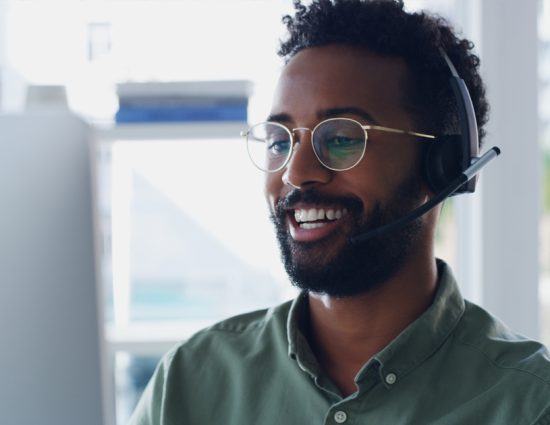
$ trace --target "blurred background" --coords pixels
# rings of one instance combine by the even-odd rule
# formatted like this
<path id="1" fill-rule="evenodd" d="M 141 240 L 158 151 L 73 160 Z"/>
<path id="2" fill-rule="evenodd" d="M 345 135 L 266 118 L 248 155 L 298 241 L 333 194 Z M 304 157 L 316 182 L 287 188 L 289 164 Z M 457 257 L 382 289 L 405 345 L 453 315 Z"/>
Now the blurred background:
<path id="1" fill-rule="evenodd" d="M 56 402 L 62 411 L 69 393 L 95 400 L 96 413 L 88 413 L 89 423 L 124 425 L 162 353 L 201 328 L 231 315 L 276 304 L 296 294 L 285 278 L 263 196 L 263 176 L 249 162 L 239 131 L 268 115 L 271 93 L 282 63 L 275 53 L 284 31 L 280 16 L 293 11 L 291 0 L 128 0 L 64 1 L 0 0 L 0 197 L 0 283 L 0 356 L 0 423 L 30 423 L 33 409 L 43 418 Z M 408 10 L 428 9 L 448 19 L 465 36 L 474 41 L 488 89 L 492 112 L 485 146 L 500 145 L 504 154 L 486 169 L 476 195 L 446 201 L 437 237 L 437 254 L 451 264 L 467 299 L 480 303 L 520 333 L 550 345 L 550 0 L 405 0 Z M 53 404 L 29 405 L 29 389 L 42 379 Z M 50 423 L 80 423 L 66 411 Z M 74 274 L 58 277 L 48 271 L 74 268 Z M 65 381 L 56 367 L 68 374 Z M 84 368 L 92 378 L 79 374 Z"/>

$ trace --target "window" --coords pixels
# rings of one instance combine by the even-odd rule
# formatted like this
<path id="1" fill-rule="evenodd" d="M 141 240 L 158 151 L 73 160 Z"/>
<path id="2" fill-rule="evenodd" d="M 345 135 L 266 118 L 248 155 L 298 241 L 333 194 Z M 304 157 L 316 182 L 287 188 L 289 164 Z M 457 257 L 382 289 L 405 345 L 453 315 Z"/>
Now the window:
<path id="1" fill-rule="evenodd" d="M 103 212 L 106 240 L 112 240 L 112 252 L 106 249 L 103 263 L 106 267 L 108 304 L 107 336 L 114 362 L 117 391 L 117 416 L 120 423 L 125 423 L 147 374 L 152 373 L 151 358 L 158 359 L 168 348 L 204 327 L 229 316 L 277 304 L 292 296 L 292 290 L 285 279 L 262 192 L 263 175 L 249 164 L 242 140 L 237 137 L 211 138 L 185 138 L 185 124 L 181 124 L 182 134 L 180 139 L 163 139 L 162 126 L 157 128 L 157 140 L 112 140 L 103 144 L 103 170 L 112 176 L 102 188 L 111 192 L 100 197 L 106 200 Z M 210 123 L 202 129 L 206 135 L 212 126 L 224 126 L 228 136 L 238 134 L 236 125 Z"/>

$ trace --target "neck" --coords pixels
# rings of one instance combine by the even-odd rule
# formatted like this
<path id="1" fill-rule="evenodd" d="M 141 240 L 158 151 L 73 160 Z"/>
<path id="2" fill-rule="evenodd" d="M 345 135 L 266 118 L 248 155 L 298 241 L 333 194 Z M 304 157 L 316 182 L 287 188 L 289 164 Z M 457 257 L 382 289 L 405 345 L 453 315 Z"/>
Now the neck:
<path id="1" fill-rule="evenodd" d="M 411 323 L 419 317 L 432 303 L 437 283 L 437 270 L 434 257 L 410 258 L 398 273 L 380 287 L 368 293 L 346 298 L 337 298 L 319 294 L 309 293 L 311 344 L 322 367 L 345 395 L 355 392 L 354 378 L 363 365 L 373 356 L 384 348 Z"/>

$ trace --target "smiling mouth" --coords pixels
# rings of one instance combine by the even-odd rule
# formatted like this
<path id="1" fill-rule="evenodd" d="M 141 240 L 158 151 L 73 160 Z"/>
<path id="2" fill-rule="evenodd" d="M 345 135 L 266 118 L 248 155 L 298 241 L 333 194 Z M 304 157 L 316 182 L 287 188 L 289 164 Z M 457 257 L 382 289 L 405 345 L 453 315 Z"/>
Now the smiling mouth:
<path id="1" fill-rule="evenodd" d="M 293 213 L 295 221 L 300 228 L 305 229 L 312 229 L 321 227 L 326 224 L 337 221 L 349 213 L 346 208 L 336 209 L 338 208 L 311 208 L 309 209 L 295 209 Z"/>
<path id="2" fill-rule="evenodd" d="M 337 228 L 344 217 L 348 216 L 348 211 L 346 208 L 332 207 L 326 208 L 298 208 L 288 211 L 289 223 L 289 229 L 291 237 L 296 241 L 303 242 L 313 242 L 325 238 Z"/>

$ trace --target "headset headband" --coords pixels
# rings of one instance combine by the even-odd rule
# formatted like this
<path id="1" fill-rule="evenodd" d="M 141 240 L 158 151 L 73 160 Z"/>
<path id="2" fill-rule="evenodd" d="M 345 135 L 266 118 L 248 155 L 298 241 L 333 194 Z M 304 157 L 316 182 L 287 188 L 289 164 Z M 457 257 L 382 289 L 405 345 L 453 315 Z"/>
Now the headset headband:
<path id="1" fill-rule="evenodd" d="M 439 48 L 442 56 L 451 72 L 450 83 L 456 100 L 459 118 L 461 150 L 460 154 L 460 170 L 462 171 L 469 167 L 479 157 L 479 140 L 477 122 L 472 100 L 464 80 L 460 78 L 451 60 L 443 49 Z M 455 192 L 455 194 L 475 192 L 477 178 L 474 177 L 466 184 Z"/>

